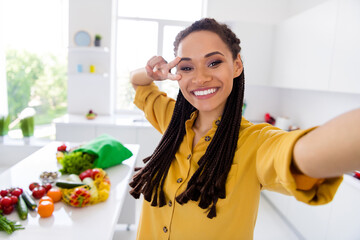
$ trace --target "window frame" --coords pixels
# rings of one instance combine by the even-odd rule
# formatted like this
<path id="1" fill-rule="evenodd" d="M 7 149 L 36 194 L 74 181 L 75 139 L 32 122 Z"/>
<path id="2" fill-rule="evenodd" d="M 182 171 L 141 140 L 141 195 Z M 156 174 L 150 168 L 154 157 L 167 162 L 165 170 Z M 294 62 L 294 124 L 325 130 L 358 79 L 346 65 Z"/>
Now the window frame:
<path id="1" fill-rule="evenodd" d="M 121 20 L 141 21 L 150 22 L 156 22 L 158 27 L 157 42 L 157 50 L 156 54 L 159 56 L 163 56 L 163 50 L 164 28 L 167 26 L 184 27 L 184 28 L 192 24 L 192 21 L 169 20 L 169 19 L 146 18 L 136 17 L 131 17 L 121 16 L 117 15 L 116 19 L 115 28 L 115 47 L 114 52 L 117 53 L 118 43 L 117 38 L 119 35 L 117 26 L 120 19 Z M 119 82 L 118 81 L 118 74 L 116 66 L 117 66 L 117 57 L 115 54 L 114 61 L 114 66 L 115 72 L 114 81 L 115 81 L 114 85 L 115 85 L 113 94 L 114 98 L 114 113 L 119 114 L 143 114 L 139 109 L 132 110 L 122 109 L 118 109 L 116 105 L 118 96 L 117 91 Z M 157 86 L 161 87 L 161 82 L 157 82 Z"/>

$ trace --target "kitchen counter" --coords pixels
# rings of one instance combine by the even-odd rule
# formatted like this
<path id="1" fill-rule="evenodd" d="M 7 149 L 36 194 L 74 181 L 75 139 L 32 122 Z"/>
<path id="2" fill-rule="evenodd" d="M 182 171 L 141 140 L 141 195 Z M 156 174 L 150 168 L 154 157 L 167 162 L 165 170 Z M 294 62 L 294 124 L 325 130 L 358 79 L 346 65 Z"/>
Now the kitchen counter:
<path id="1" fill-rule="evenodd" d="M 119 165 L 105 169 L 109 176 L 111 183 L 111 188 L 109 198 L 104 202 L 82 208 L 78 208 L 72 207 L 61 202 L 55 204 L 55 210 L 52 216 L 48 218 L 42 218 L 34 211 L 29 211 L 27 220 L 19 220 L 16 211 L 7 216 L 9 219 L 18 221 L 26 228 L 15 232 L 9 236 L 4 232 L 0 232 L 0 239 L 35 239 L 39 240 L 44 239 L 108 239 L 112 239 L 114 230 L 121 212 L 125 198 L 128 193 L 128 185 L 139 150 L 139 146 L 132 144 L 125 144 L 125 146 L 133 152 L 133 156 Z M 0 189 L 5 189 L 11 187 L 20 187 L 27 191 L 30 183 L 36 181 L 40 181 L 39 177 L 42 171 L 57 171 L 61 166 L 57 163 L 56 154 L 57 148 L 62 142 L 52 142 L 13 166 L 9 169 L 0 174 Z"/>

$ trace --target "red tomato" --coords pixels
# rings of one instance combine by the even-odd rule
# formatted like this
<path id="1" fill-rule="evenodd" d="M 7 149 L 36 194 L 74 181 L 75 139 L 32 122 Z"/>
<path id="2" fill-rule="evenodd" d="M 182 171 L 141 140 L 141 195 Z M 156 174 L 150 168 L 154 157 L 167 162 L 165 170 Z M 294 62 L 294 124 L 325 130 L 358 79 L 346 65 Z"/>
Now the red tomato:
<path id="1" fill-rule="evenodd" d="M 11 205 L 12 205 L 12 201 L 10 197 L 6 196 L 1 199 L 1 204 L 3 208 L 5 208 Z"/>
<path id="2" fill-rule="evenodd" d="M 34 188 L 32 192 L 32 196 L 37 199 L 39 199 L 45 195 L 46 191 L 47 190 L 43 187 L 42 186 Z"/>
<path id="3" fill-rule="evenodd" d="M 45 184 L 43 186 L 45 189 L 47 193 L 52 187 L 53 186 L 49 183 Z"/>
<path id="4" fill-rule="evenodd" d="M 11 205 L 7 207 L 3 207 L 3 212 L 4 214 L 8 214 L 12 213 L 13 209 L 14 211 L 14 207 L 15 206 Z"/>
<path id="5" fill-rule="evenodd" d="M 3 197 L 7 196 L 9 194 L 9 190 L 7 188 L 6 190 L 2 190 L 0 191 L 0 195 Z"/>
<path id="6" fill-rule="evenodd" d="M 30 191 L 33 191 L 33 189 L 40 186 L 39 183 L 35 182 L 34 182 L 30 184 L 29 187 Z"/>
<path id="7" fill-rule="evenodd" d="M 13 196 L 19 197 L 22 193 L 22 191 L 18 188 L 17 188 L 15 189 L 11 192 L 12 197 Z"/>
<path id="8" fill-rule="evenodd" d="M 12 201 L 12 204 L 16 204 L 18 201 L 18 197 L 13 195 L 10 197 Z"/>
<path id="9" fill-rule="evenodd" d="M 60 151 L 65 152 L 67 148 L 68 147 L 64 144 L 63 144 L 57 148 L 57 151 Z"/>
<path id="10" fill-rule="evenodd" d="M 79 178 L 82 180 L 86 178 L 86 177 L 90 177 L 91 179 L 92 175 L 92 169 L 88 169 L 88 170 L 83 171 L 85 172 L 80 173 Z"/>

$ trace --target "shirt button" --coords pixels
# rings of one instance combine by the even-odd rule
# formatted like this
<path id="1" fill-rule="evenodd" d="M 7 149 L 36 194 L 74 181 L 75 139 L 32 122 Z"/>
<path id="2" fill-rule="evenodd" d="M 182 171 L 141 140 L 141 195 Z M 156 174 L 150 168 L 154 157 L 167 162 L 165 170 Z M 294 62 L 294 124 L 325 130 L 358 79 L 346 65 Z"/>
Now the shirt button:
<path id="1" fill-rule="evenodd" d="M 163 229 L 164 233 L 167 233 L 168 230 L 166 226 L 164 226 Z"/>
<path id="2" fill-rule="evenodd" d="M 170 199 L 168 205 L 170 207 L 172 207 L 172 201 Z"/>
<path id="3" fill-rule="evenodd" d="M 177 183 L 180 183 L 184 180 L 182 178 L 178 178 L 177 181 Z"/>
<path id="4" fill-rule="evenodd" d="M 211 140 L 211 137 L 210 136 L 206 136 L 205 138 L 205 142 L 206 140 L 207 142 Z"/>
<path id="5" fill-rule="evenodd" d="M 220 125 L 220 120 L 218 120 L 214 123 L 218 126 Z"/>
<path id="6" fill-rule="evenodd" d="M 187 157 L 188 161 L 191 157 L 191 154 L 190 153 Z"/>

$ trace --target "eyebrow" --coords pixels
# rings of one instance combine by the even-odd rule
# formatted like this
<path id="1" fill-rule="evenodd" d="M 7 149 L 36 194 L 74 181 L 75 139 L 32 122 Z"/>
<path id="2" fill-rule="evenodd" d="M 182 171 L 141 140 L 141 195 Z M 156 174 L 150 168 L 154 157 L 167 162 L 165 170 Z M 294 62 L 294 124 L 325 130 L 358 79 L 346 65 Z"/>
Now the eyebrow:
<path id="1" fill-rule="evenodd" d="M 209 53 L 204 56 L 206 58 L 210 57 L 214 55 L 219 54 L 223 56 L 225 55 L 223 54 L 222 53 L 218 51 L 214 51 L 214 52 Z M 183 58 L 181 58 L 180 62 L 183 61 L 190 61 L 191 59 L 192 58 L 185 57 Z"/>

